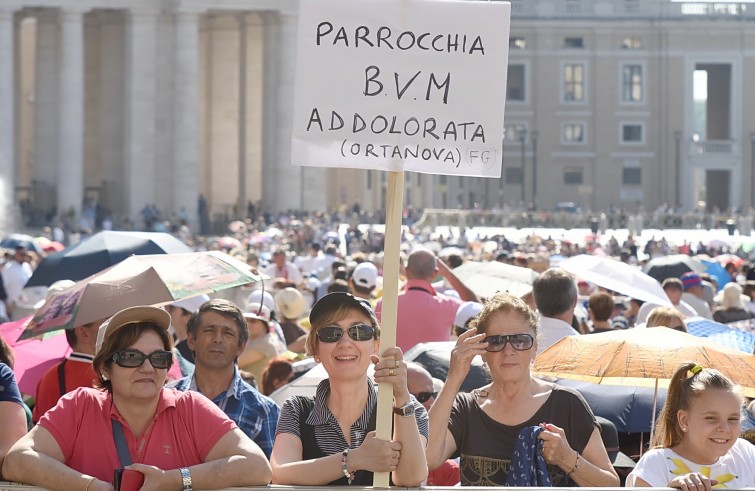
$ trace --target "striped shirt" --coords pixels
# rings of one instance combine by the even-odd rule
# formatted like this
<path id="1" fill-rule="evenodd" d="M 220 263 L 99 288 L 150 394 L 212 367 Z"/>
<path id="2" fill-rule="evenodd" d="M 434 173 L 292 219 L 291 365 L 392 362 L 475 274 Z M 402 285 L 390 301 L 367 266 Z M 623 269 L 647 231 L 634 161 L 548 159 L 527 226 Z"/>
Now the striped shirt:
<path id="1" fill-rule="evenodd" d="M 349 447 L 344 437 L 338 422 L 327 406 L 326 402 L 330 389 L 330 380 L 326 378 L 319 383 L 314 400 L 314 407 L 304 423 L 315 427 L 315 437 L 322 452 L 328 455 L 339 453 Z M 304 409 L 300 400 L 294 396 L 285 401 L 282 407 L 276 431 L 276 436 L 281 433 L 288 433 L 301 438 L 299 421 Z M 352 425 L 350 431 L 352 449 L 360 446 L 368 432 L 367 428 L 370 417 L 376 407 L 377 399 L 377 387 L 373 381 L 368 378 L 368 400 L 363 413 Z M 427 438 L 429 431 L 429 419 L 426 409 L 411 395 L 411 401 L 415 409 L 415 417 L 420 434 Z"/>

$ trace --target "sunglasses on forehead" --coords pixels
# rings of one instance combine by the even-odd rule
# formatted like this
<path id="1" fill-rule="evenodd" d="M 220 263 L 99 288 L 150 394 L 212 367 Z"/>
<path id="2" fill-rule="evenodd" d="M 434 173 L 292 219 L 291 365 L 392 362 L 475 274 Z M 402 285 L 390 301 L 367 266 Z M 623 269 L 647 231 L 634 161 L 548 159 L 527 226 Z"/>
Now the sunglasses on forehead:
<path id="1" fill-rule="evenodd" d="M 377 331 L 371 326 L 367 324 L 357 324 L 344 329 L 338 326 L 326 326 L 319 329 L 316 334 L 319 341 L 326 343 L 334 343 L 339 341 L 345 332 L 346 332 L 351 339 L 355 341 L 368 341 L 374 339 Z"/>
<path id="2" fill-rule="evenodd" d="M 145 360 L 149 360 L 153 368 L 158 369 L 168 369 L 172 364 L 172 352 L 162 350 L 154 351 L 148 355 L 133 349 L 125 349 L 113 355 L 112 360 L 118 365 L 125 368 L 136 368 L 141 367 Z"/>
<path id="3" fill-rule="evenodd" d="M 513 348 L 518 351 L 525 351 L 531 349 L 534 343 L 534 338 L 530 334 L 522 333 L 523 334 L 503 335 L 495 335 L 484 337 L 483 342 L 488 342 L 488 346 L 484 349 L 489 352 L 501 352 L 505 347 L 506 343 L 510 343 Z"/>
<path id="4" fill-rule="evenodd" d="M 431 398 L 433 398 L 437 397 L 437 392 L 418 392 L 420 393 L 413 394 L 417 400 L 417 401 L 421 403 L 425 403 L 427 401 Z"/>

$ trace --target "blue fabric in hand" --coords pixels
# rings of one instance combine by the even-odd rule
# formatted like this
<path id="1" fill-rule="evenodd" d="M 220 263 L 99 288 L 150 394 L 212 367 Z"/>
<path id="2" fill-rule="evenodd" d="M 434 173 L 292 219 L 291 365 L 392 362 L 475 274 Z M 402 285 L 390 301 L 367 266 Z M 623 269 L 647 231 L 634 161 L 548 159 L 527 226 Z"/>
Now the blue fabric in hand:
<path id="1" fill-rule="evenodd" d="M 515 444 L 505 485 L 517 487 L 552 487 L 545 460 L 542 454 L 543 441 L 537 438 L 543 428 L 539 426 L 531 426 L 522 429 Z"/>

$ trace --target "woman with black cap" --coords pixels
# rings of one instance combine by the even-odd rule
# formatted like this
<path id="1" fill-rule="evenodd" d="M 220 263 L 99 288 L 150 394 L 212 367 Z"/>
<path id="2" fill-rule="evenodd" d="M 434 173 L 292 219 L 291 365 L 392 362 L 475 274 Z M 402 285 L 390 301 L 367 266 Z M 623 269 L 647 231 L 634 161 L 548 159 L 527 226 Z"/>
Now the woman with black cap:
<path id="1" fill-rule="evenodd" d="M 315 304 L 310 314 L 311 329 L 306 342 L 307 352 L 323 365 L 329 377 L 320 382 L 314 399 L 295 395 L 283 404 L 272 454 L 273 483 L 293 485 L 371 485 L 373 472 L 390 472 L 393 484 L 397 486 L 417 486 L 427 477 L 424 453 L 429 427 L 426 409 L 410 395 L 407 386 L 406 365 L 400 348 L 390 347 L 378 356 L 380 346 L 378 321 L 368 301 L 356 298 L 350 294 L 338 292 L 326 295 Z M 375 382 L 392 384 L 394 401 L 393 436 L 389 442 L 375 437 L 375 425 L 377 394 Z M 367 375 L 370 363 L 375 363 L 374 383 Z"/>

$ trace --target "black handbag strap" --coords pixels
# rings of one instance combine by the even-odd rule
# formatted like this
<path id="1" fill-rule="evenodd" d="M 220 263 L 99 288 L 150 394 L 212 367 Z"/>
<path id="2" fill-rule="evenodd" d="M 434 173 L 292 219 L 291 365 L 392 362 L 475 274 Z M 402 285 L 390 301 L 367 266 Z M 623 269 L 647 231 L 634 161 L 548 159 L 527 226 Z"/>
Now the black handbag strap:
<path id="1" fill-rule="evenodd" d="M 132 460 L 129 452 L 124 433 L 123 428 L 120 422 L 114 419 L 112 421 L 113 435 L 121 467 L 125 467 L 132 464 Z"/>
<path id="2" fill-rule="evenodd" d="M 67 393 L 66 389 L 65 372 L 65 366 L 68 359 L 64 358 L 58 366 L 58 377 L 60 397 L 61 397 Z"/>

